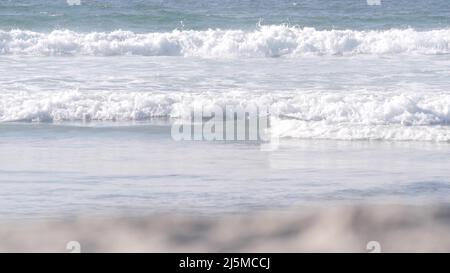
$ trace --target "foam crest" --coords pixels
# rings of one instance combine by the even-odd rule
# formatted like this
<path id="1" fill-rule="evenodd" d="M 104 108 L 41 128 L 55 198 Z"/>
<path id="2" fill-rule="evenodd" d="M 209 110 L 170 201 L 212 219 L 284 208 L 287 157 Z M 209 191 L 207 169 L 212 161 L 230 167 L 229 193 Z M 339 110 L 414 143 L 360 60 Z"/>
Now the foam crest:
<path id="1" fill-rule="evenodd" d="M 274 118 L 273 132 L 280 137 L 338 139 L 370 139 L 403 140 L 450 141 L 450 93 L 446 92 L 425 93 L 417 92 L 384 92 L 354 91 L 342 93 L 315 91 L 298 93 L 272 92 L 268 94 L 250 94 L 245 92 L 213 93 L 188 93 L 176 92 L 164 93 L 142 92 L 101 91 L 89 92 L 73 91 L 61 92 L 0 92 L 0 122 L 25 121 L 51 122 L 56 121 L 120 121 L 147 120 L 158 117 L 173 118 L 187 118 L 193 109 L 198 111 L 228 107 L 236 107 L 257 106 L 265 109 L 269 108 Z"/>
<path id="2" fill-rule="evenodd" d="M 29 55 L 78 55 L 101 56 L 134 55 L 151 56 L 180 56 L 215 57 L 267 57 L 317 55 L 395 54 L 450 54 L 450 29 L 444 29 L 425 31 L 418 31 L 411 29 L 374 30 L 370 31 L 342 30 L 318 30 L 311 28 L 290 27 L 283 25 L 270 25 L 260 27 L 253 31 L 211 29 L 202 31 L 188 30 L 175 30 L 171 32 L 139 33 L 120 30 L 108 33 L 100 32 L 82 33 L 66 30 L 55 30 L 49 33 L 41 33 L 23 30 L 0 31 L 0 54 Z"/>

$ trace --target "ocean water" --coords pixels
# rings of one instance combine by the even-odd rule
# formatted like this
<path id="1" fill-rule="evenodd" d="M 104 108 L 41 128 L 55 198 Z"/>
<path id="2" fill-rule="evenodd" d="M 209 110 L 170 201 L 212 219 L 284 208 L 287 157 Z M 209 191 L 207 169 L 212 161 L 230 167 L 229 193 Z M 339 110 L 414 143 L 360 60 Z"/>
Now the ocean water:
<path id="1" fill-rule="evenodd" d="M 382 0 L 380 5 L 368 5 L 366 0 L 314 1 L 81 1 L 80 5 L 69 5 L 72 1 L 4 1 L 0 2 L 0 218 L 18 218 L 119 212 L 136 213 L 163 212 L 216 213 L 293 208 L 303 205 L 368 202 L 421 204 L 447 202 L 450 190 L 450 2 L 445 0 L 414 1 Z M 176 121 L 185 119 L 197 105 L 215 107 L 256 105 L 269 108 L 273 117 L 271 131 L 280 141 L 276 150 L 263 151 L 259 142 L 176 141 L 171 138 L 171 125 Z"/>

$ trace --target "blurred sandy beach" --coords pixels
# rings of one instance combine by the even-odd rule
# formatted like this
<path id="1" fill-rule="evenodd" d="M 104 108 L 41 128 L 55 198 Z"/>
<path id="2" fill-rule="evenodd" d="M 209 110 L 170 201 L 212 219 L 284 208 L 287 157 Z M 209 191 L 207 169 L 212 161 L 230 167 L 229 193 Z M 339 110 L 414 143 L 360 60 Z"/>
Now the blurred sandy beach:
<path id="1" fill-rule="evenodd" d="M 321 208 L 305 208 L 289 212 L 272 212 L 226 215 L 220 217 L 176 215 L 157 215 L 135 218 L 126 217 L 102 218 L 79 218 L 75 220 L 40 220 L 28 222 L 9 222 L 0 226 L 0 252 L 70 252 L 65 248 L 70 241 L 80 242 L 81 252 L 301 252 L 441 252 L 450 251 L 450 207 L 422 206 L 423 207 L 405 206 L 370 205 L 372 206 L 345 206 Z"/>

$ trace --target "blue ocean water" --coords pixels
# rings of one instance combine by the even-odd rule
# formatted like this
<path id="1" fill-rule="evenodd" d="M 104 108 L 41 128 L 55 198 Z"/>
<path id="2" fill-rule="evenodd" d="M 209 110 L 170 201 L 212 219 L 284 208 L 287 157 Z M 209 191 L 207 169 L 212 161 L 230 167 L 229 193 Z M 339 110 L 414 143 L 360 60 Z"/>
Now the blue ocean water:
<path id="1" fill-rule="evenodd" d="M 401 28 L 432 29 L 449 27 L 450 3 L 445 0 L 427 0 L 423 1 L 407 0 L 382 0 L 380 5 L 368 5 L 368 0 L 313 0 L 309 1 L 281 0 L 212 0 L 206 1 L 182 0 L 132 0 L 128 1 L 116 0 L 81 0 L 81 5 L 69 6 L 67 0 L 36 0 L 3 0 L 0 4 L 0 29 L 24 29 L 36 31 L 50 31 L 56 29 L 68 29 L 87 32 L 96 31 L 111 31 L 119 29 L 141 32 L 170 31 L 176 28 L 183 29 L 205 30 L 209 28 L 236 29 L 252 30 L 258 22 L 270 25 L 286 24 L 313 27 L 320 29 L 380 29 Z"/>
<path id="2" fill-rule="evenodd" d="M 80 5 L 68 5 L 77 1 L 3 1 L 0 6 L 0 218 L 37 217 L 85 213 L 189 211 L 195 213 L 215 213 L 292 208 L 307 204 L 326 204 L 338 202 L 396 202 L 414 204 L 447 202 L 450 186 L 450 172 L 447 167 L 450 150 L 450 2 L 443 0 L 417 1 L 381 0 L 381 5 L 368 5 L 366 0 L 314 1 L 96 1 L 81 0 Z M 284 117 L 273 121 L 273 133 L 281 139 L 277 151 L 262 151 L 256 143 L 176 142 L 170 136 L 170 123 L 183 118 L 195 106 L 244 106 L 250 104 L 271 108 L 272 114 Z"/>

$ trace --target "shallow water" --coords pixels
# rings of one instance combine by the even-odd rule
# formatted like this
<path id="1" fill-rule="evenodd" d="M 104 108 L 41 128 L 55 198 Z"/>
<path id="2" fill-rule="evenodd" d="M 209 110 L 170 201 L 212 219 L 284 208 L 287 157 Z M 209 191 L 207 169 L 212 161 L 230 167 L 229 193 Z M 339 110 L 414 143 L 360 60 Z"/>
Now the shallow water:
<path id="1" fill-rule="evenodd" d="M 170 138 L 170 126 L 142 124 L 126 125 L 96 125 L 84 126 L 77 124 L 41 124 L 37 125 L 5 124 L 1 127 L 0 144 L 0 214 L 7 218 L 48 217 L 58 215 L 108 214 L 115 211 L 132 215 L 167 212 L 182 212 L 192 214 L 216 214 L 293 208 L 303 205 L 322 205 L 365 203 L 439 204 L 448 202 L 450 190 L 449 155 L 450 147 L 448 143 L 308 140 L 283 140 L 276 151 L 261 151 L 261 143 L 237 142 L 175 141 Z"/>

